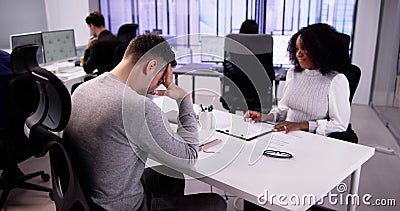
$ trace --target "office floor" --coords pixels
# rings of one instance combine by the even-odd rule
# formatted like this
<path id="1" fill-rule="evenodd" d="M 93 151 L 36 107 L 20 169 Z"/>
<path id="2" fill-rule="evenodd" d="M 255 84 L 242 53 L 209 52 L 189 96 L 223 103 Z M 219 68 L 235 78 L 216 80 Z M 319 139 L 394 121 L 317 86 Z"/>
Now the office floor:
<path id="1" fill-rule="evenodd" d="M 376 152 L 375 156 L 362 166 L 359 191 L 359 195 L 371 194 L 372 198 L 370 201 L 377 199 L 391 199 L 395 199 L 397 206 L 387 206 L 383 207 L 360 205 L 358 210 L 363 211 L 373 211 L 378 210 L 391 211 L 400 210 L 400 184 L 399 180 L 400 172 L 400 159 L 394 156 Z M 400 152 L 400 148 L 393 136 L 378 118 L 374 110 L 368 106 L 352 105 L 352 116 L 351 121 L 355 130 L 359 136 L 360 144 L 369 145 L 377 144 L 394 148 L 396 151 Z M 13 190 L 8 200 L 7 204 L 3 210 L 12 211 L 28 210 L 37 211 L 55 210 L 54 203 L 48 198 L 48 194 L 33 191 Z M 24 162 L 19 166 L 26 172 L 31 172 L 39 169 L 43 169 L 49 173 L 49 161 L 47 156 L 40 159 L 31 159 Z M 188 180 L 186 191 L 188 193 L 207 192 L 211 190 L 210 186 L 196 180 Z M 228 210 L 233 211 L 238 210 L 232 205 L 236 201 L 236 207 L 240 208 L 242 204 L 241 200 L 234 200 L 237 198 L 226 192 L 228 200 Z M 197 95 L 196 103 L 201 103 L 206 105 L 211 103 L 211 98 Z M 324 206 L 333 208 L 340 211 L 346 210 L 346 206 L 342 205 L 329 205 L 329 201 L 325 200 Z M 33 182 L 46 185 L 50 187 L 50 182 L 43 183 L 37 178 L 31 181 Z M 224 195 L 223 191 L 213 188 L 213 191 Z M 350 180 L 348 177 L 345 181 L 349 188 Z M 335 189 L 331 193 L 338 193 Z M 216 108 L 221 108 L 218 104 Z"/>

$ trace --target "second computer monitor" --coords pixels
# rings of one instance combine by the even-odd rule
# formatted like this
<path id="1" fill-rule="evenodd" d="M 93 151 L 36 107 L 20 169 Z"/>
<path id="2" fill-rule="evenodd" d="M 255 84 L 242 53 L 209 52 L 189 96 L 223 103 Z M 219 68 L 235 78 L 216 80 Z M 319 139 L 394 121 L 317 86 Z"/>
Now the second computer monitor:
<path id="1" fill-rule="evenodd" d="M 284 66 L 291 65 L 290 58 L 289 60 L 289 55 L 287 51 L 289 40 L 290 42 L 291 35 L 273 35 L 273 62 L 274 66 Z"/>
<path id="2" fill-rule="evenodd" d="M 202 36 L 201 39 L 201 61 L 204 62 L 214 62 L 218 63 L 221 62 L 221 64 L 224 60 L 224 43 L 225 39 L 224 37 L 212 36 Z"/>
<path id="3" fill-rule="evenodd" d="M 51 63 L 76 59 L 76 50 L 74 32 L 73 28 L 68 30 L 50 31 L 46 32 L 42 32 L 43 45 L 45 62 L 47 63 Z"/>
<path id="4" fill-rule="evenodd" d="M 12 50 L 17 47 L 22 45 L 31 44 L 38 44 L 39 46 L 39 48 L 36 55 L 38 64 L 44 64 L 43 53 L 42 47 L 43 49 L 41 32 L 34 32 L 32 33 L 20 34 L 10 35 L 11 44 L 11 48 Z"/>

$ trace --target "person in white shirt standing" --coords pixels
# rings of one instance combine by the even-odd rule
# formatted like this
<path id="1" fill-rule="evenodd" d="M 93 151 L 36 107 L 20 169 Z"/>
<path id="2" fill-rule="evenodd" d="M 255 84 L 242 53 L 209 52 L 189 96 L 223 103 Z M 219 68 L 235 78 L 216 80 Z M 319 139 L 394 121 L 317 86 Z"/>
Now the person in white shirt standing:
<path id="1" fill-rule="evenodd" d="M 334 28 L 327 24 L 317 23 L 303 28 L 290 39 L 288 46 L 289 55 L 294 67 L 288 71 L 282 99 L 279 102 L 277 107 L 272 109 L 269 114 L 264 114 L 250 110 L 245 113 L 244 118 L 250 118 L 255 121 L 275 121 L 279 122 L 274 127 L 276 131 L 290 131 L 303 130 L 326 136 L 334 132 L 339 132 L 346 131 L 350 118 L 351 112 L 349 98 L 350 92 L 348 80 L 344 74 L 350 62 L 348 53 L 339 33 Z"/>

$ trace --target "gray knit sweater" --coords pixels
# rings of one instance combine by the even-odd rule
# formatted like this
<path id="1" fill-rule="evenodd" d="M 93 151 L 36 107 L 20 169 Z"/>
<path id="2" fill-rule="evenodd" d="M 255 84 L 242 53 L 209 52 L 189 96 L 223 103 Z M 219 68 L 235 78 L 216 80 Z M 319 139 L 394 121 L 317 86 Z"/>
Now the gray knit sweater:
<path id="1" fill-rule="evenodd" d="M 278 121 L 305 122 L 309 122 L 309 131 L 322 135 L 328 135 L 333 132 L 345 131 L 348 125 L 350 118 L 349 85 L 345 75 L 334 72 L 323 75 L 317 70 L 305 70 L 301 72 L 295 72 L 294 69 L 290 69 L 287 74 L 283 96 L 279 102 L 278 107 L 271 110 L 275 117 Z"/>
<path id="2" fill-rule="evenodd" d="M 198 144 L 197 123 L 191 99 L 184 99 L 179 106 L 179 116 L 180 122 L 177 133 L 172 132 L 167 121 L 159 107 L 146 97 L 138 94 L 127 86 L 116 76 L 111 73 L 104 73 L 96 78 L 83 84 L 77 88 L 72 97 L 72 111 L 70 121 L 64 135 L 73 160 L 76 165 L 79 178 L 84 189 L 95 203 L 107 210 L 137 210 L 141 205 L 143 198 L 143 189 L 140 179 L 145 166 L 146 159 L 149 154 L 166 165 L 178 168 L 190 168 L 194 165 L 197 158 Z"/>

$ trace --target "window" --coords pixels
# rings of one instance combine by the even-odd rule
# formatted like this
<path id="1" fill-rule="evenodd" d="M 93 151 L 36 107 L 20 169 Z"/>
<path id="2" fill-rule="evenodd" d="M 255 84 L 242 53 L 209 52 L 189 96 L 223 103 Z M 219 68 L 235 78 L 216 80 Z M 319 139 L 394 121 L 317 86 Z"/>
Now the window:
<path id="1" fill-rule="evenodd" d="M 310 24 L 321 22 L 329 24 L 333 26 L 340 32 L 348 34 L 352 37 L 353 23 L 353 19 L 356 0 L 200 0 L 107 0 L 100 0 L 100 5 L 101 11 L 106 19 L 106 27 L 116 34 L 119 26 L 125 23 L 139 23 L 139 33 L 158 31 L 162 35 L 169 37 L 190 34 L 202 33 L 223 36 L 230 33 L 238 33 L 241 23 L 246 19 L 255 19 L 259 24 L 260 33 L 276 35 L 291 35 L 296 32 L 301 28 Z M 201 45 L 199 36 L 191 36 L 186 40 L 180 39 L 179 45 L 185 45 L 190 48 L 196 48 Z"/>

